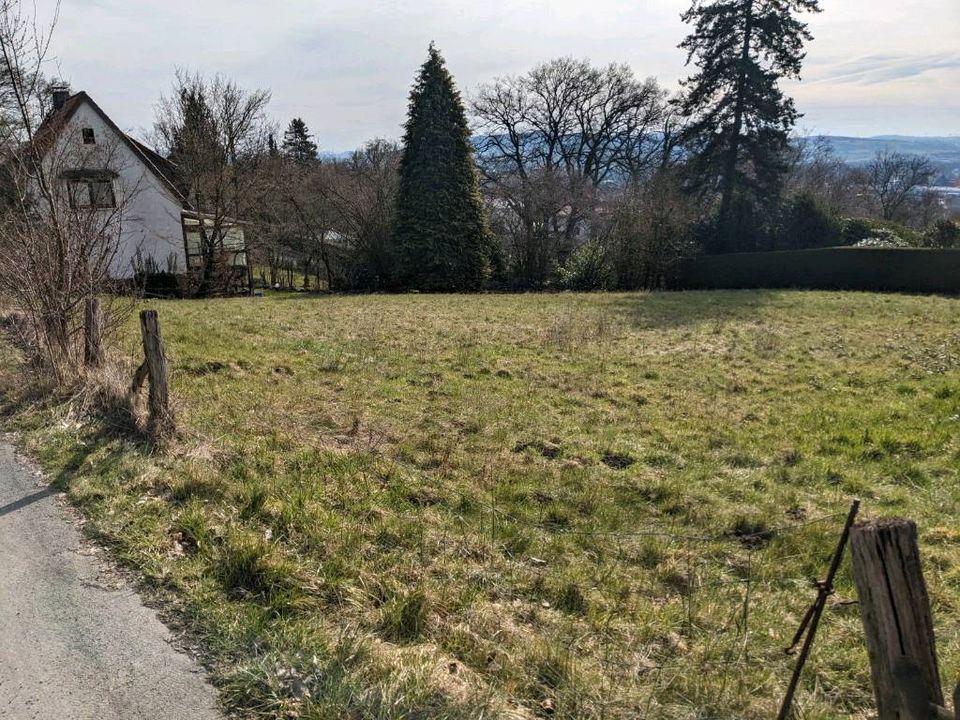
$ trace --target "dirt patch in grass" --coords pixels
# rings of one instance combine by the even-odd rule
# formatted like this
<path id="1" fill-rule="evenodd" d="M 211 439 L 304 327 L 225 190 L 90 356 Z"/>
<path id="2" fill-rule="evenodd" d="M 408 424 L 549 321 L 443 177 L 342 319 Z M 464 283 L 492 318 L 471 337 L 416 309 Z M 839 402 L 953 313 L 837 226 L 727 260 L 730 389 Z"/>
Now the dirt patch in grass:
<path id="1" fill-rule="evenodd" d="M 624 470 L 636 464 L 637 460 L 631 455 L 624 453 L 612 451 L 605 451 L 601 458 L 602 463 L 613 470 Z"/>

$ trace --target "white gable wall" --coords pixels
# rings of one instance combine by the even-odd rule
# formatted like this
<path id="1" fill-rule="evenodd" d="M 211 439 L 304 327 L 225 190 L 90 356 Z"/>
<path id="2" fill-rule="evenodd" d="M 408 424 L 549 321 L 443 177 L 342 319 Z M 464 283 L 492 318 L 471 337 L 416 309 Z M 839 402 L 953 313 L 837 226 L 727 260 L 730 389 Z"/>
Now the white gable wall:
<path id="1" fill-rule="evenodd" d="M 84 101 L 76 111 L 60 135 L 53 151 L 47 155 L 48 161 L 60 167 L 51 170 L 54 178 L 65 169 L 112 170 L 120 175 L 112 184 L 120 213 L 120 242 L 112 273 L 115 278 L 130 278 L 134 273 L 134 262 L 139 252 L 143 258 L 152 257 L 161 271 L 168 270 L 168 258 L 173 254 L 177 264 L 177 272 L 182 273 L 187 270 L 181 215 L 182 205 L 168 186 L 145 165 L 141 157 L 107 124 L 90 104 Z M 82 128 L 93 128 L 97 147 L 82 144 Z M 59 184 L 66 181 L 55 179 Z"/>

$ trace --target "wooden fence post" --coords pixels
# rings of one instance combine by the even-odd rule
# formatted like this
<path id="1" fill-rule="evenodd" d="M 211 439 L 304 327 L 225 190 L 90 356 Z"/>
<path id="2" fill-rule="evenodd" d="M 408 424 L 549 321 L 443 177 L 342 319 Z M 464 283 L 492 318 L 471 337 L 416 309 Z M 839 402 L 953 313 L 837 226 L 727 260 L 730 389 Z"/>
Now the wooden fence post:
<path id="1" fill-rule="evenodd" d="M 170 406 L 169 381 L 169 369 L 160 332 L 158 313 L 153 310 L 145 310 L 140 313 L 141 330 L 145 361 L 135 373 L 132 390 L 134 395 L 138 392 L 145 379 L 149 379 L 149 421 L 148 428 L 155 438 L 167 437 L 175 431 L 175 422 Z"/>
<path id="2" fill-rule="evenodd" d="M 104 329 L 104 317 L 99 298 L 91 297 L 86 300 L 85 307 L 84 337 L 85 341 L 84 352 L 84 361 L 86 368 L 100 368 L 104 362 L 104 354 L 102 341 Z"/>
<path id="3" fill-rule="evenodd" d="M 940 683 L 931 610 L 920 562 L 916 523 L 906 520 L 886 520 L 856 525 L 850 533 L 854 575 L 870 661 L 879 720 L 925 720 L 954 717 L 944 709 L 944 698 Z"/>

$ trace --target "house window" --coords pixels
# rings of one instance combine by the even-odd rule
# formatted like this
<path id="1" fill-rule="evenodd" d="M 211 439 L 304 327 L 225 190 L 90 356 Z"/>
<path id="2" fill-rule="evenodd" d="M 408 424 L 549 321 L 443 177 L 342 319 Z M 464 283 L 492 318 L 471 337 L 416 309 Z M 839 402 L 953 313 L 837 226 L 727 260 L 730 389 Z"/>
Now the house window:
<path id="1" fill-rule="evenodd" d="M 68 182 L 69 205 L 71 209 L 87 209 L 91 208 L 104 209 L 111 209 L 116 207 L 116 201 L 112 182 L 107 180 L 73 180 Z"/>
<path id="2" fill-rule="evenodd" d="M 84 145 L 91 145 L 96 143 L 95 132 L 93 128 L 82 128 L 82 137 Z"/>
<path id="3" fill-rule="evenodd" d="M 96 181 L 89 183 L 91 202 L 92 206 L 103 209 L 111 209 L 116 207 L 116 202 L 113 187 L 113 183 L 109 181 Z"/>

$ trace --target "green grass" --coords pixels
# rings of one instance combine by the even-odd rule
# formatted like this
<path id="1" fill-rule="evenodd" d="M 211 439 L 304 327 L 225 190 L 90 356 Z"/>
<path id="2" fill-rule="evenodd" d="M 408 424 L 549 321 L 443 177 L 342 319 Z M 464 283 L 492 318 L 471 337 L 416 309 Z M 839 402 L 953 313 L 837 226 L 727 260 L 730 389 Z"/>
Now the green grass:
<path id="1" fill-rule="evenodd" d="M 918 520 L 945 681 L 960 672 L 960 485 L 960 299 L 787 291 L 619 295 L 271 297 L 157 303 L 171 363 L 182 437 L 170 452 L 156 455 L 114 426 L 83 414 L 71 402 L 26 403 L 17 371 L 8 357 L 4 399 L 22 438 L 90 518 L 88 527 L 139 573 L 204 648 L 227 706 L 250 717 L 357 718 L 769 718 L 775 714 L 794 661 L 782 652 L 814 595 L 809 580 L 824 574 L 851 497 L 861 496 L 866 517 L 901 515 Z M 873 697 L 849 568 L 845 563 L 801 688 L 798 718 L 868 718 Z M 139 354 L 133 321 L 122 340 L 121 360 L 131 369 Z"/>

